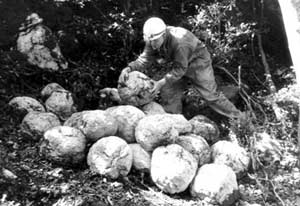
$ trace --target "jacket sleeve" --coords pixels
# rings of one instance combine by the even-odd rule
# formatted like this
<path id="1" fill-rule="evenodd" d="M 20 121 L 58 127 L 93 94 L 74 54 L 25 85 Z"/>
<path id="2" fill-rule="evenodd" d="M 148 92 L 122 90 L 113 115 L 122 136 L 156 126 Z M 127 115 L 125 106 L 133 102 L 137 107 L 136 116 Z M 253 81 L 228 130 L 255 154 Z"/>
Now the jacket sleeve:
<path id="1" fill-rule="evenodd" d="M 179 48 L 175 51 L 174 56 L 174 58 L 172 67 L 173 67 L 171 71 L 165 75 L 165 78 L 168 83 L 172 83 L 182 78 L 185 74 L 188 68 L 188 59 L 189 53 L 188 49 L 184 48 Z"/>
<path id="2" fill-rule="evenodd" d="M 136 70 L 140 70 L 140 71 L 148 68 L 153 62 L 155 58 L 155 51 L 154 51 L 149 43 L 146 43 L 146 44 L 143 51 L 136 60 L 133 61 L 128 64 L 132 71 Z"/>

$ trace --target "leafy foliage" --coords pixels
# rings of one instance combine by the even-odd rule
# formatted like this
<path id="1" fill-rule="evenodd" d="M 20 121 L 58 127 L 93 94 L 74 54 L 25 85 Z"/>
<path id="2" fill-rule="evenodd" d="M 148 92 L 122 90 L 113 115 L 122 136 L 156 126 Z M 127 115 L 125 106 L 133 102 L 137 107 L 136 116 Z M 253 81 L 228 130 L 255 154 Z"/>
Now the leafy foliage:
<path id="1" fill-rule="evenodd" d="M 227 68 L 231 74 L 233 74 L 236 79 L 238 75 L 238 66 L 253 67 L 253 60 L 256 56 L 253 50 L 253 40 L 256 30 L 256 22 L 252 19 L 245 19 L 234 1 L 230 1 L 214 2 L 215 3 L 201 5 L 198 15 L 189 18 L 189 22 L 192 26 L 192 31 L 202 39 L 205 41 L 212 55 L 215 69 L 221 66 Z M 243 71 L 243 76 L 248 75 L 249 71 Z M 217 74 L 220 73 L 220 70 L 216 70 Z M 232 81 L 229 77 L 228 79 Z"/>
<path id="2" fill-rule="evenodd" d="M 27 10 L 18 10 L 24 20 L 28 10 L 39 13 L 44 20 L 45 24 L 50 27 L 58 39 L 63 53 L 70 64 L 70 72 L 59 72 L 55 74 L 47 74 L 29 65 L 24 61 L 15 68 L 14 74 L 20 76 L 14 83 L 28 85 L 26 80 L 35 79 L 40 79 L 35 87 L 41 87 L 51 81 L 58 82 L 67 89 L 71 90 L 80 101 L 80 108 L 95 108 L 99 100 L 99 89 L 106 87 L 116 87 L 117 78 L 121 70 L 141 52 L 143 45 L 141 30 L 144 20 L 149 16 L 156 15 L 162 17 L 169 24 L 183 26 L 191 30 L 201 39 L 206 42 L 212 55 L 216 74 L 223 76 L 223 81 L 234 82 L 231 77 L 218 68 L 226 68 L 236 80 L 240 74 L 243 82 L 249 85 L 258 85 L 264 82 L 263 70 L 259 60 L 259 55 L 256 50 L 255 35 L 257 31 L 257 21 L 256 16 L 245 13 L 244 9 L 250 5 L 238 3 L 234 0 L 206 1 L 201 2 L 191 1 L 158 1 L 154 2 L 150 1 L 140 2 L 135 0 L 127 1 L 96 1 L 73 0 L 58 2 L 53 0 L 47 1 L 41 1 L 37 5 L 31 0 L 25 0 L 24 5 Z M 163 68 L 156 65 L 154 70 L 149 71 L 149 76 L 154 76 L 159 72 L 164 72 Z M 17 35 L 17 28 L 21 21 L 20 18 L 9 31 Z M 12 81 L 10 75 L 2 75 L 4 83 Z M 6 2 L 2 3 L 11 8 L 15 8 L 14 2 Z M 7 47 L 2 47 L 7 55 Z M 237 67 L 243 68 L 240 72 Z M 11 40 L 9 45 L 14 45 Z"/>

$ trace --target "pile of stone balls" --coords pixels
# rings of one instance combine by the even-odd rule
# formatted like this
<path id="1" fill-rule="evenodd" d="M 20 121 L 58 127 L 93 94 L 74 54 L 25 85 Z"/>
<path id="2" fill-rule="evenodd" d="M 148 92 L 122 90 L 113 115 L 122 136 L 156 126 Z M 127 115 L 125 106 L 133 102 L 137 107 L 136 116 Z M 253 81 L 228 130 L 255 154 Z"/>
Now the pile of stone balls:
<path id="1" fill-rule="evenodd" d="M 143 173 L 149 173 L 156 186 L 164 192 L 170 194 L 180 193 L 188 190 L 192 197 L 203 199 L 213 204 L 230 205 L 238 198 L 238 185 L 237 180 L 247 171 L 250 160 L 249 155 L 245 149 L 234 143 L 228 141 L 220 140 L 218 127 L 215 123 L 204 116 L 198 115 L 188 121 L 183 115 L 166 113 L 160 104 L 154 102 L 150 102 L 139 108 L 131 105 L 121 105 L 108 108 L 104 110 L 89 110 L 77 112 L 71 93 L 56 83 L 51 83 L 41 91 L 42 103 L 32 97 L 15 97 L 8 103 L 14 110 L 21 113 L 27 113 L 21 123 L 21 128 L 25 138 L 29 138 L 34 141 L 40 141 L 39 153 L 45 158 L 58 164 L 75 166 L 85 161 L 91 170 L 108 178 L 115 179 L 121 176 L 127 176 L 133 168 Z"/>

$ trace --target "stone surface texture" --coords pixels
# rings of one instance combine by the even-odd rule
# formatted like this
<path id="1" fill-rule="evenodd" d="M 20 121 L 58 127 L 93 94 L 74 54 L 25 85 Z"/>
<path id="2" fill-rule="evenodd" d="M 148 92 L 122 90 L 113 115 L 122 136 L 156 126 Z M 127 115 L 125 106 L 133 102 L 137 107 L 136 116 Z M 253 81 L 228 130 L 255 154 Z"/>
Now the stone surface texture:
<path id="1" fill-rule="evenodd" d="M 133 106 L 129 105 L 119 105 L 121 106 L 117 106 L 111 107 L 105 110 L 108 114 L 109 115 L 116 119 L 118 126 L 117 136 L 123 138 L 126 142 L 131 143 L 132 143 L 136 142 L 135 133 L 135 129 L 138 123 L 141 119 L 145 117 L 145 116 L 144 112 L 137 108 Z"/>
<path id="2" fill-rule="evenodd" d="M 78 129 L 82 131 L 82 132 L 86 137 L 88 141 L 94 142 L 101 138 L 109 136 L 112 136 L 116 134 L 118 127 L 118 125 L 116 119 L 111 116 L 103 110 L 87 110 L 89 111 L 85 111 L 74 113 L 64 122 L 64 125 L 73 127 Z"/>
<path id="3" fill-rule="evenodd" d="M 56 163 L 63 165 L 70 165 L 74 166 L 82 164 L 82 163 L 85 158 L 86 143 L 86 139 L 84 135 L 78 129 L 66 126 L 57 126 L 45 132 L 44 137 L 40 146 L 40 154 L 50 160 Z"/>
<path id="4" fill-rule="evenodd" d="M 111 137 L 106 137 L 99 140 L 91 146 L 90 150 L 89 150 L 87 158 L 87 162 L 91 170 L 99 174 L 104 175 L 110 178 L 115 179 L 121 176 L 127 176 L 132 166 L 133 158 L 132 151 L 126 141 L 118 137 L 114 136 L 109 136 Z"/>
<path id="5" fill-rule="evenodd" d="M 153 151 L 151 163 L 151 177 L 156 186 L 166 193 L 173 194 L 182 192 L 186 190 L 193 179 L 195 175 L 197 168 L 197 162 L 193 155 L 186 150 L 182 147 L 176 144 L 171 144 L 167 146 L 162 146 L 157 148 Z"/>

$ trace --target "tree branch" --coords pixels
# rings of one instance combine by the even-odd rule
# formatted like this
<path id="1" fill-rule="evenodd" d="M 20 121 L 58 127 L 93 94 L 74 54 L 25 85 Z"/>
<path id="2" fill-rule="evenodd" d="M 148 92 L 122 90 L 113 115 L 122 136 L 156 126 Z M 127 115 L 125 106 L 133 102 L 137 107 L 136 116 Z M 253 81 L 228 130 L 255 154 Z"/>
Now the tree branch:
<path id="1" fill-rule="evenodd" d="M 258 33 L 257 36 L 258 40 L 258 44 L 261 57 L 263 65 L 264 65 L 265 72 L 267 85 L 268 85 L 270 93 L 273 94 L 276 92 L 276 88 L 274 82 L 273 82 L 271 74 L 269 65 L 267 61 L 266 57 L 262 44 L 262 39 L 261 34 Z"/>

